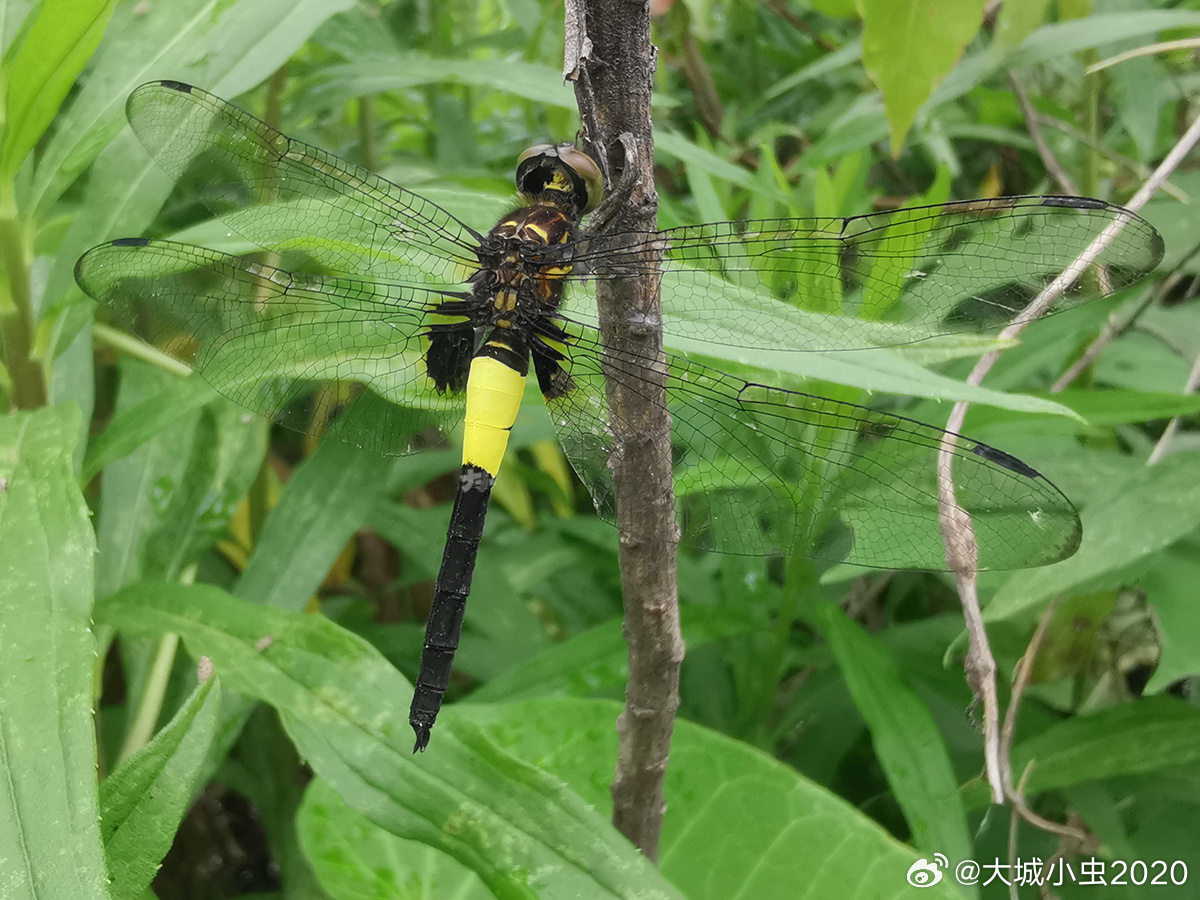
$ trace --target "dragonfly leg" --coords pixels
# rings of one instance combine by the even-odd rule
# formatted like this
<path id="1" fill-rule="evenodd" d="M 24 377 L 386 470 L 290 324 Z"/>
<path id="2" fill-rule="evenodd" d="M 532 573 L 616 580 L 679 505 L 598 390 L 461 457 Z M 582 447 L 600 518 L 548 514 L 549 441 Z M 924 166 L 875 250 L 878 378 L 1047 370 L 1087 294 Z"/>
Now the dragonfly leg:
<path id="1" fill-rule="evenodd" d="M 624 150 L 625 162 L 620 175 L 605 197 L 588 219 L 588 230 L 593 233 L 604 233 L 620 211 L 622 211 L 640 180 L 636 175 L 638 155 L 637 145 L 632 134 L 625 132 L 617 138 Z"/>

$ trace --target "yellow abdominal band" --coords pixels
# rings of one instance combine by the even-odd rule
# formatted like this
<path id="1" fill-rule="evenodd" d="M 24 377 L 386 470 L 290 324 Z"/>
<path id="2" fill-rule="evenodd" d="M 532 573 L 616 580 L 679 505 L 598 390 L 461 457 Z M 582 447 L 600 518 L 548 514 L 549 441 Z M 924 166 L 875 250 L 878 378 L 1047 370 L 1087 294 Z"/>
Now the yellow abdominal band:
<path id="1" fill-rule="evenodd" d="M 483 355 L 472 359 L 467 387 L 463 447 L 463 465 L 476 465 L 495 477 L 503 459 L 511 428 L 516 418 L 523 396 L 526 377 L 498 360 Z"/>

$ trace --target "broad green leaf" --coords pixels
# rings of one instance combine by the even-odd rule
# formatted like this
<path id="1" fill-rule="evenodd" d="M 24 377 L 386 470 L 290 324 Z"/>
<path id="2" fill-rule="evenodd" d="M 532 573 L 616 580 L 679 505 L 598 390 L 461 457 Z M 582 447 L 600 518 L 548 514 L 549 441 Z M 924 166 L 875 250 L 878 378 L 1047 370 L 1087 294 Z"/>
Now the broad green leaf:
<path id="1" fill-rule="evenodd" d="M 81 479 L 87 483 L 107 465 L 126 456 L 188 415 L 216 398 L 216 393 L 199 378 L 180 378 L 168 383 L 163 390 L 151 394 L 139 403 L 116 417 L 91 445 L 83 468 Z"/>
<path id="2" fill-rule="evenodd" d="M 898 155 L 918 111 L 958 60 L 982 24 L 983 0 L 858 0 L 864 22 L 863 47 L 863 64 L 882 92 L 891 132 L 892 155 Z"/>
<path id="3" fill-rule="evenodd" d="M 407 53 L 402 60 L 394 56 L 374 58 L 326 67 L 321 73 L 326 85 L 350 96 L 372 95 L 421 85 L 438 84 L 462 84 L 488 88 L 498 88 L 544 106 L 556 106 L 575 110 L 573 90 L 564 84 L 561 72 L 554 67 L 511 59 L 504 62 L 502 79 L 497 79 L 497 62 L 490 60 L 420 58 Z"/>
<path id="4" fill-rule="evenodd" d="M 1102 77 L 1107 77 L 1112 85 L 1111 96 L 1116 107 L 1117 117 L 1126 132 L 1134 141 L 1139 151 L 1139 158 L 1152 159 L 1156 152 L 1158 131 L 1164 110 L 1169 101 L 1167 97 L 1159 95 L 1157 88 L 1162 78 L 1162 70 L 1152 57 L 1130 58 L 1120 65 L 1107 70 Z"/>
<path id="5" fill-rule="evenodd" d="M 1200 395 L 1161 393 L 1122 389 L 1098 390 L 1071 389 L 1066 391 L 1039 395 L 1051 399 L 1072 411 L 1089 426 L 1102 427 L 1167 419 L 1177 416 L 1193 415 L 1200 410 Z M 968 430 L 976 429 L 1000 419 L 1013 420 L 1011 414 L 991 412 L 984 407 L 976 413 L 974 409 L 968 417 Z"/>
<path id="6" fill-rule="evenodd" d="M 1200 526 L 1200 454 L 1183 453 L 1169 456 L 1156 465 L 1141 467 L 1128 481 L 1114 487 L 1107 496 L 1092 500 L 1082 511 L 1083 540 L 1079 550 L 1073 557 L 1040 569 L 1017 572 L 1007 580 L 984 611 L 988 620 L 995 621 L 1030 612 L 1049 601 L 1052 596 L 1084 585 L 1099 584 L 1126 567 L 1144 561 Z"/>
<path id="7" fill-rule="evenodd" d="M 877 758 L 912 831 L 914 845 L 928 853 L 941 852 L 953 859 L 969 858 L 971 847 L 963 806 L 945 742 L 926 704 L 906 684 L 883 647 L 832 604 L 823 604 L 817 611 L 818 621 L 854 699 L 854 704 L 868 724 Z"/>
<path id="8" fill-rule="evenodd" d="M 3 120 L 5 128 L 3 143 L 0 147 L 0 179 L 10 179 L 45 132 L 101 37 L 116 0 L 44 0 L 37 18 L 12 59 L 7 61 Z"/>
<path id="9" fill-rule="evenodd" d="M 0 686 L 0 884 L 0 896 L 7 900 L 98 900 L 107 897 L 95 781 L 96 746 L 91 704 L 95 648 L 90 627 L 95 543 L 89 516 L 73 472 L 72 453 L 80 430 L 77 409 L 62 405 L 34 413 L 0 416 Z"/>
<path id="10" fill-rule="evenodd" d="M 97 615 L 115 627 L 180 633 L 192 650 L 212 657 L 224 681 L 275 706 L 304 757 L 351 807 L 390 833 L 440 849 L 472 869 L 498 897 L 676 896 L 584 801 L 605 809 L 615 750 L 616 704 L 564 701 L 448 709 L 429 753 L 413 758 L 403 717 L 408 686 L 372 648 L 318 616 L 302 616 L 240 603 L 213 588 L 171 586 L 129 589 L 102 605 Z M 903 881 L 916 855 L 840 800 L 799 778 L 794 771 L 743 745 L 680 722 L 674 746 L 662 856 L 664 874 L 689 898 L 771 897 L 959 897 L 947 886 L 919 895 Z M 584 795 L 582 801 L 554 779 L 509 757 L 477 731 L 479 725 L 522 758 L 535 758 Z"/>
<path id="11" fill-rule="evenodd" d="M 490 900 L 493 896 L 470 870 L 448 856 L 430 847 L 394 836 L 349 807 L 328 782 L 316 778 L 309 786 L 297 816 L 297 825 L 302 846 L 323 888 L 336 900 Z"/>
<path id="12" fill-rule="evenodd" d="M 189 81 L 234 97 L 263 80 L 296 50 L 326 18 L 351 6 L 347 1 L 286 3 L 281 0 L 244 0 L 225 4 L 215 0 L 174 0 L 169 9 L 140 10 L 134 5 L 122 5 L 116 12 L 95 58 L 93 70 L 63 117 L 40 162 L 35 192 L 46 205 L 56 199 L 125 125 L 124 104 L 131 90 L 150 79 L 166 77 Z M 137 169 L 149 162 L 142 154 L 126 175 L 138 180 Z"/>
<path id="13" fill-rule="evenodd" d="M 124 104 L 133 87 L 153 78 L 170 78 L 195 83 L 228 96 L 241 94 L 271 75 L 330 16 L 351 5 L 349 0 L 186 0 L 175 0 L 169 5 L 153 5 L 145 15 L 137 4 L 126 4 L 98 49 L 95 66 L 43 153 L 34 185 L 33 202 L 40 210 L 50 207 L 89 164 L 100 159 L 86 187 L 85 201 L 61 244 L 48 280 L 46 296 L 53 301 L 72 291 L 72 270 L 82 252 L 110 237 L 142 234 L 168 195 L 171 184 L 125 127 Z"/>
<path id="14" fill-rule="evenodd" d="M 1013 747 L 1014 778 L 1019 778 L 1029 769 L 1026 794 L 1031 795 L 1100 779 L 1128 776 L 1177 767 L 1194 767 L 1200 760 L 1200 711 L 1175 698 L 1145 698 L 1135 702 L 1114 706 L 1096 714 L 1071 718 Z M 976 787 L 969 792 L 969 799 L 977 804 L 987 803 L 986 792 Z"/>
<path id="15" fill-rule="evenodd" d="M 600 686 L 621 686 L 626 678 L 627 648 L 622 637 L 619 620 L 611 620 L 560 642 L 552 644 L 527 661 L 490 680 L 472 693 L 464 702 L 479 703 L 560 695 L 586 696 Z M 688 648 L 694 648 L 694 641 L 688 636 Z"/>
<path id="16" fill-rule="evenodd" d="M 1128 42 L 1151 37 L 1161 31 L 1169 29 L 1193 29 L 1200 26 L 1200 12 L 1188 9 L 1167 9 L 1124 10 L 1100 13 L 1071 20 L 1064 16 L 1062 21 L 1044 25 L 1033 32 L 1002 64 L 1009 67 L 1030 67 L 1054 60 L 1061 60 L 1067 56 L 1084 50 L 1114 45 L 1128 46 Z"/>
<path id="17" fill-rule="evenodd" d="M 599 815 L 555 779 L 500 751 L 473 727 L 439 727 L 432 752 L 414 756 L 406 716 L 411 688 L 372 646 L 320 616 L 291 613 L 241 601 L 213 587 L 172 585 L 128 588 L 97 608 L 98 619 L 127 633 L 179 633 L 192 653 L 209 656 L 224 684 L 274 706 L 300 752 L 317 775 L 328 781 L 351 807 L 391 833 L 436 847 L 472 869 L 497 897 L 671 898 L 680 896 Z"/>
<path id="18" fill-rule="evenodd" d="M 675 725 L 665 789 L 666 806 L 660 854 L 661 872 L 688 900 L 728 900 L 733 897 L 760 900 L 861 900 L 884 897 L 894 900 L 964 897 L 947 877 L 938 886 L 922 890 L 908 886 L 905 874 L 918 856 L 853 807 L 776 760 L 744 744 L 680 719 Z M 540 767 L 563 779 L 587 801 L 602 809 L 610 808 L 609 785 L 616 760 L 615 722 L 621 706 L 608 701 L 546 700 L 499 705 L 459 707 L 459 717 L 484 725 L 488 735 L 522 759 L 537 759 Z"/>
<path id="19" fill-rule="evenodd" d="M 237 585 L 236 593 L 249 601 L 291 610 L 302 610 L 318 588 L 344 546 L 365 521 L 375 500 L 384 495 L 394 465 L 400 469 L 418 456 L 397 461 L 366 452 L 341 441 L 326 438 L 297 469 L 266 520 L 254 552 Z"/>
<path id="20" fill-rule="evenodd" d="M 210 677 L 198 686 L 168 724 L 101 784 L 101 824 L 111 880 L 109 889 L 114 900 L 138 900 L 144 896 L 198 788 L 197 782 L 213 740 L 220 702 L 218 682 Z"/>
<path id="21" fill-rule="evenodd" d="M 1162 30 L 1175 28 L 1192 29 L 1200 26 L 1200 14 L 1191 10 L 1173 9 L 1140 9 L 1135 11 L 1117 12 L 1093 15 L 1083 19 L 1046 24 L 1037 29 L 1017 48 L 1007 55 L 992 54 L 986 49 L 970 52 L 949 74 L 936 90 L 928 106 L 931 111 L 960 97 L 996 75 L 1001 67 L 1020 70 L 1047 65 L 1058 66 L 1073 53 L 1109 45 L 1121 45 L 1139 38 L 1150 40 Z"/>
<path id="22" fill-rule="evenodd" d="M 104 596 L 129 583 L 144 579 L 171 579 L 200 557 L 221 535 L 256 474 L 265 448 L 265 424 L 220 397 L 207 406 L 194 411 L 123 458 L 112 462 L 105 468 L 97 532 L 100 549 L 97 578 L 98 594 Z M 174 395 L 176 376 L 165 375 L 144 363 L 124 359 L 117 418 L 132 414 L 165 389 Z"/>

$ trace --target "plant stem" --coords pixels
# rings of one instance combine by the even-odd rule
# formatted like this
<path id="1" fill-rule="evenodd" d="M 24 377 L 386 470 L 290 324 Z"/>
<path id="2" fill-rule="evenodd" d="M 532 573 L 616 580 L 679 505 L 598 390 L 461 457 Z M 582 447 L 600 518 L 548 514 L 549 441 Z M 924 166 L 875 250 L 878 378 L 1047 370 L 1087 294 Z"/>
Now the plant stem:
<path id="1" fill-rule="evenodd" d="M 12 385 L 11 405 L 18 409 L 38 409 L 47 404 L 46 376 L 42 365 L 33 355 L 33 340 L 36 328 L 29 277 L 29 255 L 25 224 L 19 218 L 11 183 L 5 183 L 0 189 L 0 265 L 5 275 L 5 290 L 0 297 L 0 332 L 2 336 L 4 360 Z"/>
<path id="2" fill-rule="evenodd" d="M 147 362 L 173 374 L 185 377 L 191 374 L 191 367 L 165 354 L 143 341 L 124 332 L 101 323 L 96 323 L 93 328 L 93 335 L 96 340 L 132 357 Z"/>
<path id="3" fill-rule="evenodd" d="M 152 737 L 161 712 L 166 690 L 179 642 L 179 636 L 170 632 L 161 637 L 141 695 L 137 711 L 118 756 L 116 768 L 149 742 Z"/>

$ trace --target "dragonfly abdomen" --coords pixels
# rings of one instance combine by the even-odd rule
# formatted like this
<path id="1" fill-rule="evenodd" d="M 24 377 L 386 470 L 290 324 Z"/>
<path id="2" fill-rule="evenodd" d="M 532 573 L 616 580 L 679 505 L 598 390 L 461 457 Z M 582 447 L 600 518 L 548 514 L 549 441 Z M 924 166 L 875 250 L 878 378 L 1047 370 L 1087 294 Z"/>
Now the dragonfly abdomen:
<path id="1" fill-rule="evenodd" d="M 495 335 L 472 360 L 467 384 L 462 467 L 442 563 L 436 583 L 432 608 L 427 623 L 420 669 L 410 710 L 410 722 L 415 734 L 414 752 L 424 750 L 450 679 L 453 658 L 460 639 L 461 626 L 491 492 L 523 397 L 528 368 L 529 353 L 524 341 L 515 335 Z"/>
<path id="2" fill-rule="evenodd" d="M 410 724 L 415 734 L 414 753 L 425 749 L 449 683 L 453 658 L 459 643 L 466 602 L 470 591 L 474 568 L 495 475 L 475 465 L 464 464 L 461 471 L 441 567 L 436 584 L 434 598 L 426 629 L 420 668 L 410 708 Z"/>

